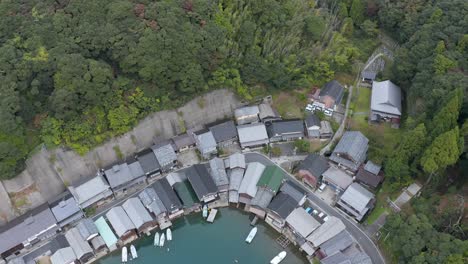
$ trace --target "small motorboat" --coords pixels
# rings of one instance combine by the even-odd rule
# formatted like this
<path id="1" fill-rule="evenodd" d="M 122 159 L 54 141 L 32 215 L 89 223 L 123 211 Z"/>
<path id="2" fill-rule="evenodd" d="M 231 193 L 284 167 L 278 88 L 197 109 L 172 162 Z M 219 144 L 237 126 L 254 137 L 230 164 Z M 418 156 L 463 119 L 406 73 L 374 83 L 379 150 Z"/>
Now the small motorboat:
<path id="1" fill-rule="evenodd" d="M 166 234 L 162 233 L 160 239 L 159 246 L 162 247 L 164 246 L 165 240 L 165 235 Z"/>
<path id="2" fill-rule="evenodd" d="M 167 241 L 171 241 L 172 239 L 172 232 L 170 228 L 169 227 L 166 231 L 166 233 Z"/>
<path id="3" fill-rule="evenodd" d="M 131 256 L 132 254 L 132 259 L 134 259 L 138 258 L 137 250 L 136 249 L 134 245 L 131 245 L 130 248 Z"/>
<path id="4" fill-rule="evenodd" d="M 160 235 L 159 232 L 156 232 L 154 236 L 154 246 L 159 246 Z"/>
<path id="5" fill-rule="evenodd" d="M 202 214 L 203 218 L 207 218 L 208 214 L 208 209 L 206 205 L 203 206 Z"/>
<path id="6" fill-rule="evenodd" d="M 257 231 L 257 227 L 253 227 L 249 233 L 245 241 L 248 243 L 251 243 L 254 238 L 256 235 Z"/>
<path id="7" fill-rule="evenodd" d="M 122 248 L 122 253 L 121 260 L 122 258 L 122 263 L 126 263 L 127 261 L 128 256 L 127 249 L 125 246 Z"/>
<path id="8" fill-rule="evenodd" d="M 284 251 L 281 252 L 270 261 L 270 264 L 278 264 L 285 258 L 287 253 Z"/>

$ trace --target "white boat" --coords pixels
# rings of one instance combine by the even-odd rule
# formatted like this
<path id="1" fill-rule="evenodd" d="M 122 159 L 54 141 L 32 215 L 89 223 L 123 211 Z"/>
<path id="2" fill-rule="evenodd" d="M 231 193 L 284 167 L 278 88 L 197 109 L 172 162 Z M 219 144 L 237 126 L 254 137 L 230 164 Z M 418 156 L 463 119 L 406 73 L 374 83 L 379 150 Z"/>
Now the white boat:
<path id="1" fill-rule="evenodd" d="M 270 261 L 270 264 L 278 264 L 285 258 L 287 253 L 284 251 L 281 252 Z"/>
<path id="2" fill-rule="evenodd" d="M 159 232 L 156 232 L 154 236 L 154 246 L 159 246 L 160 235 Z"/>
<path id="3" fill-rule="evenodd" d="M 165 240 L 165 235 L 166 234 L 162 233 L 160 239 L 159 246 L 162 247 L 164 246 Z"/>
<path id="4" fill-rule="evenodd" d="M 122 258 L 122 263 L 126 263 L 127 261 L 128 256 L 127 249 L 125 246 L 122 248 L 122 253 L 121 260 Z"/>
<path id="5" fill-rule="evenodd" d="M 172 232 L 170 228 L 169 227 L 166 231 L 166 233 L 167 241 L 171 241 L 172 239 Z"/>
<path id="6" fill-rule="evenodd" d="M 251 243 L 254 238 L 256 235 L 257 231 L 257 227 L 253 227 L 249 233 L 245 241 L 248 243 Z"/>
<path id="7" fill-rule="evenodd" d="M 203 218 L 206 218 L 208 215 L 208 209 L 206 205 L 203 206 L 202 214 Z"/>
<path id="8" fill-rule="evenodd" d="M 138 258 L 138 255 L 136 249 L 134 245 L 131 245 L 130 248 L 131 256 L 132 254 L 132 259 L 134 259 Z"/>

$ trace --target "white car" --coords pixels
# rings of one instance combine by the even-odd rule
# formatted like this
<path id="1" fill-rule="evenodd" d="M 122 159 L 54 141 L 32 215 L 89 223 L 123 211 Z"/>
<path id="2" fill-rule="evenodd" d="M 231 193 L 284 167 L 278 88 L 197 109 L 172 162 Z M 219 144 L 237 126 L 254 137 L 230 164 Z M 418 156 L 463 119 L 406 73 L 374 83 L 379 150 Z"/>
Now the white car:
<path id="1" fill-rule="evenodd" d="M 326 215 L 322 212 L 317 216 L 321 218 Z"/>
<path id="2" fill-rule="evenodd" d="M 327 185 L 324 183 L 322 183 L 319 188 L 318 187 L 319 192 L 323 192 Z"/>
<path id="3" fill-rule="evenodd" d="M 332 116 L 333 115 L 333 111 L 329 110 L 330 109 L 325 109 L 324 112 L 324 114 L 328 116 Z"/>
<path id="4" fill-rule="evenodd" d="M 315 215 L 319 214 L 318 213 L 318 211 L 314 209 L 312 213 Z"/>
<path id="5" fill-rule="evenodd" d="M 327 215 L 324 219 L 323 217 L 323 221 L 325 222 L 329 219 Z"/>

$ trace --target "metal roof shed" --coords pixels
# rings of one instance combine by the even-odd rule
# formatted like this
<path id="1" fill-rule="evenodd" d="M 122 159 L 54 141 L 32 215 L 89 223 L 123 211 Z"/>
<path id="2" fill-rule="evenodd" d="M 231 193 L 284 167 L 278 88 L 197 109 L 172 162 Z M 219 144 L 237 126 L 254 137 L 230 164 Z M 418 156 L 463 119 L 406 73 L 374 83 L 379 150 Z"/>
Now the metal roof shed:
<path id="1" fill-rule="evenodd" d="M 242 125 L 237 126 L 240 144 L 242 148 L 258 146 L 269 143 L 269 139 L 265 125 L 262 123 L 258 123 L 254 124 Z"/>
<path id="2" fill-rule="evenodd" d="M 118 237 L 120 238 L 124 237 L 127 233 L 137 228 L 135 226 L 133 223 L 125 212 L 123 208 L 120 206 L 116 206 L 109 210 L 106 214 L 106 216 L 109 221 L 109 222 L 115 231 Z"/>
<path id="3" fill-rule="evenodd" d="M 243 179 L 239 188 L 239 194 L 243 194 L 248 196 L 251 198 L 255 197 L 257 190 L 257 183 L 265 169 L 264 165 L 258 162 L 253 162 L 248 164 L 247 169 L 244 175 Z"/>
<path id="4" fill-rule="evenodd" d="M 284 179 L 284 174 L 283 172 L 278 166 L 274 165 L 270 165 L 266 167 L 257 183 L 257 187 L 260 187 L 265 188 L 269 190 L 274 194 L 278 191 Z"/>
<path id="5" fill-rule="evenodd" d="M 100 218 L 99 218 L 94 222 L 98 230 L 100 235 L 104 241 L 107 247 L 110 249 L 115 246 L 118 240 L 117 238 L 108 224 L 102 215 Z"/>
<path id="6" fill-rule="evenodd" d="M 141 228 L 147 225 L 151 225 L 153 224 L 153 220 L 152 218 L 141 202 L 137 197 L 134 197 L 130 198 L 122 204 L 122 208 L 123 208 L 134 225 L 138 230 L 141 230 Z"/>
<path id="7" fill-rule="evenodd" d="M 71 247 L 68 247 L 57 250 L 51 257 L 50 260 L 52 264 L 67 264 L 74 263 L 77 259 L 75 254 L 72 248 Z"/>

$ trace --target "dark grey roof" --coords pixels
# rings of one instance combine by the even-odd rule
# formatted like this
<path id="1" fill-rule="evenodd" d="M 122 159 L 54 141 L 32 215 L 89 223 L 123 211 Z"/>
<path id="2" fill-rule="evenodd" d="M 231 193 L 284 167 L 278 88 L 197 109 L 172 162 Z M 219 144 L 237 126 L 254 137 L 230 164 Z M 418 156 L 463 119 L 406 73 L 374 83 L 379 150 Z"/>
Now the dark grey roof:
<path id="1" fill-rule="evenodd" d="M 189 168 L 186 173 L 187 177 L 195 192 L 199 200 L 203 199 L 205 195 L 215 193 L 218 191 L 217 187 L 215 183 L 211 177 L 205 165 L 200 164 L 196 164 Z"/>
<path id="2" fill-rule="evenodd" d="M 134 162 L 132 165 L 132 169 L 130 169 L 129 165 L 126 163 L 119 164 L 112 166 L 113 167 L 104 171 L 105 175 L 109 183 L 111 188 L 114 190 L 117 188 L 124 186 L 129 183 L 138 178 L 144 176 L 142 169 L 138 163 Z"/>
<path id="3" fill-rule="evenodd" d="M 340 104 L 343 97 L 344 92 L 344 88 L 343 87 L 338 81 L 334 80 L 332 80 L 324 85 L 324 86 L 321 90 L 319 96 L 329 96 L 335 99 L 335 104 Z"/>
<path id="4" fill-rule="evenodd" d="M 228 121 L 210 127 L 209 129 L 212 133 L 216 141 L 216 143 L 219 143 L 227 141 L 237 137 L 237 130 L 234 121 Z"/>
<path id="5" fill-rule="evenodd" d="M 177 195 L 167 180 L 167 179 L 163 178 L 155 182 L 152 186 L 161 200 L 167 210 L 173 211 L 174 210 L 180 209 L 182 208 L 182 204 Z"/>
<path id="6" fill-rule="evenodd" d="M 179 135 L 173 138 L 172 139 L 173 142 L 177 151 L 181 149 L 195 144 L 195 140 L 192 134 L 186 133 L 185 134 Z"/>
<path id="7" fill-rule="evenodd" d="M 278 195 L 276 195 L 268 206 L 268 209 L 275 212 L 276 213 L 281 217 L 284 219 L 295 209 L 298 204 L 298 202 L 293 198 L 287 194 L 279 191 Z"/>
<path id="8" fill-rule="evenodd" d="M 339 142 L 335 148 L 330 159 L 338 163 L 342 163 L 346 166 L 345 162 L 340 161 L 341 159 L 339 154 L 345 154 L 355 162 L 357 163 L 361 163 L 365 160 L 368 147 L 369 140 L 359 131 L 346 131 Z"/>
<path id="9" fill-rule="evenodd" d="M 314 114 L 308 114 L 305 120 L 306 127 L 309 127 L 316 126 L 320 127 L 320 119 Z"/>
<path id="10" fill-rule="evenodd" d="M 35 259 L 41 256 L 49 254 L 52 252 L 55 252 L 61 248 L 68 247 L 70 246 L 68 242 L 63 234 L 58 234 L 54 239 L 38 248 L 28 253 L 23 256 L 23 259 L 26 264 L 36 264 L 36 263 Z"/>
<path id="11" fill-rule="evenodd" d="M 363 183 L 364 184 L 374 188 L 376 188 L 380 183 L 383 179 L 384 178 L 380 175 L 376 175 L 369 172 L 362 168 L 360 168 L 356 175 L 356 180 Z"/>
<path id="12" fill-rule="evenodd" d="M 14 219 L 5 225 L 0 227 L 0 254 L 20 244 L 30 238 L 44 231 L 52 226 L 57 224 L 57 220 L 55 218 L 47 203 L 45 203 Z M 53 231 L 54 229 L 49 230 Z"/>
<path id="13" fill-rule="evenodd" d="M 60 222 L 76 214 L 79 215 L 83 215 L 83 213 L 79 207 L 79 206 L 72 194 L 67 190 L 54 199 L 53 201 L 49 202 L 49 207 L 50 205 L 51 210 L 58 222 Z"/>
<path id="14" fill-rule="evenodd" d="M 263 103 L 258 106 L 259 108 L 259 116 L 261 120 L 268 118 L 277 118 L 278 116 L 278 115 L 273 109 L 270 104 L 264 103 Z"/>
<path id="15" fill-rule="evenodd" d="M 335 253 L 335 252 L 342 251 L 349 247 L 353 242 L 354 241 L 351 235 L 346 230 L 342 230 L 339 234 L 327 241 L 323 243 L 320 247 L 321 251 L 326 255 L 329 256 Z"/>
<path id="16" fill-rule="evenodd" d="M 174 161 L 177 161 L 177 156 L 171 144 L 165 144 L 161 146 L 153 146 L 152 148 L 158 162 L 163 167 L 174 163 Z"/>
<path id="17" fill-rule="evenodd" d="M 144 176 L 145 174 L 141 165 L 138 161 L 136 161 L 136 160 L 128 164 L 128 166 L 133 177 L 133 179 L 135 179 Z"/>
<path id="18" fill-rule="evenodd" d="M 290 196 L 295 200 L 298 202 L 306 195 L 306 193 L 298 184 L 291 181 L 292 180 L 288 180 L 281 186 L 280 191 L 282 192 L 289 195 Z"/>
<path id="19" fill-rule="evenodd" d="M 302 161 L 299 167 L 299 169 L 306 170 L 316 177 L 319 177 L 330 167 L 326 158 L 318 154 L 313 153 L 315 154 L 309 154 L 304 161 Z"/>
<path id="20" fill-rule="evenodd" d="M 304 133 L 304 125 L 302 120 L 281 120 L 283 121 L 279 121 L 271 122 L 273 123 L 267 125 L 268 136 L 271 137 L 280 135 L 288 133 Z"/>
<path id="21" fill-rule="evenodd" d="M 269 205 L 273 198 L 274 194 L 274 193 L 269 190 L 265 188 L 259 188 L 255 196 L 251 201 L 251 205 L 254 206 L 256 206 L 265 209 Z"/>
<path id="22" fill-rule="evenodd" d="M 375 80 L 375 79 L 377 75 L 377 73 L 373 71 L 364 71 L 362 72 L 361 73 L 361 77 L 365 79 Z"/>
<path id="23" fill-rule="evenodd" d="M 221 158 L 215 157 L 209 161 L 210 167 L 210 173 L 213 179 L 213 180 L 218 187 L 218 188 L 227 187 L 229 184 L 229 180 L 224 166 L 224 162 Z"/>
<path id="24" fill-rule="evenodd" d="M 160 170 L 161 167 L 157 160 L 155 155 L 152 150 L 145 150 L 147 151 L 141 153 L 137 155 L 138 159 L 139 162 L 143 170 L 146 174 L 151 174 L 159 170 Z"/>

